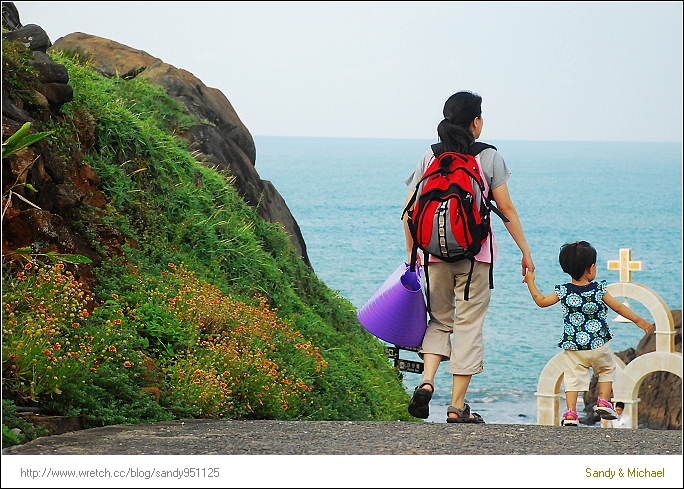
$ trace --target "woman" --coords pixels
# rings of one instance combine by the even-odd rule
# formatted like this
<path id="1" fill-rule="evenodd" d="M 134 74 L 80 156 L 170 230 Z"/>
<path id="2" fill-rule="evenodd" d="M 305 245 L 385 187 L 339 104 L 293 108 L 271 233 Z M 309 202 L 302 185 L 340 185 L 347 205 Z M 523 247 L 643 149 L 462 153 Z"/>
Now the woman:
<path id="1" fill-rule="evenodd" d="M 464 300 L 464 290 L 471 266 L 470 259 L 447 263 L 429 255 L 429 284 L 430 318 L 419 354 L 424 363 L 423 379 L 415 389 L 408 410 L 411 415 L 423 419 L 429 417 L 429 403 L 435 390 L 434 379 L 441 361 L 449 361 L 449 371 L 453 377 L 451 404 L 447 410 L 447 423 L 484 423 L 482 416 L 471 412 L 464 399 L 472 376 L 483 371 L 484 345 L 482 330 L 491 295 L 489 280 L 489 267 L 495 263 L 497 251 L 496 242 L 491 234 L 492 243 L 485 242 L 475 260 L 470 285 L 469 300 Z M 446 101 L 443 112 L 444 118 L 437 127 L 441 152 L 473 153 L 471 145 L 479 138 L 483 127 L 481 104 L 483 98 L 471 92 L 463 91 L 454 94 Z M 488 147 L 475 156 L 485 183 L 485 192 L 508 219 L 505 226 L 522 253 L 522 276 L 535 269 L 532 258 L 517 212 L 509 194 L 507 183 L 510 173 L 503 159 L 494 147 Z M 406 182 L 410 190 L 406 203 L 408 205 L 418 182 L 435 156 L 431 147 L 421 159 L 416 169 Z M 413 240 L 408 227 L 408 214 L 404 219 L 406 243 L 410 263 Z M 418 266 L 422 262 L 419 255 Z"/>

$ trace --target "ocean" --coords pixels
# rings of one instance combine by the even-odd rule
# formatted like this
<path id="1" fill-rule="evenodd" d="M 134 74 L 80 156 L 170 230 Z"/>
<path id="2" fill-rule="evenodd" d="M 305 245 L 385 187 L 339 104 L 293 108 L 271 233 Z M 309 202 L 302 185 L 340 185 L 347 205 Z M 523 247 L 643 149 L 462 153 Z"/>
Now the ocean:
<path id="1" fill-rule="evenodd" d="M 608 270 L 607 260 L 618 260 L 620 248 L 630 248 L 632 260 L 642 261 L 642 270 L 632 272 L 632 281 L 646 286 L 660 296 L 670 309 L 682 309 L 682 143 L 503 141 L 483 140 L 496 146 L 512 172 L 508 184 L 536 265 L 537 285 L 542 293 L 551 293 L 555 284 L 569 281 L 557 262 L 561 244 L 586 239 L 597 249 L 597 280 L 619 281 L 618 271 Z M 409 190 L 404 183 L 434 139 L 321 138 L 256 136 L 257 170 L 262 179 L 271 181 L 285 200 L 302 231 L 313 268 L 320 279 L 360 309 L 385 280 L 400 265 L 407 261 L 401 213 Z M 541 309 L 534 304 L 521 277 L 520 252 L 500 220 L 493 215 L 493 228 L 499 247 L 499 256 L 494 268 L 494 288 L 484 327 L 485 349 L 485 370 L 472 378 L 466 399 L 472 410 L 481 414 L 487 423 L 537 424 L 536 391 L 539 374 L 547 362 L 561 350 L 557 347 L 562 321 L 560 306 Z M 435 378 L 436 386 L 428 422 L 446 422 L 446 408 L 450 403 L 451 376 L 443 362 Z M 633 323 L 610 322 L 613 352 L 636 347 L 644 333 Z M 408 393 L 413 391 L 422 375 L 405 372 L 403 381 Z M 629 307 L 652 323 L 653 318 L 644 306 L 631 299 Z M 401 351 L 401 359 L 420 361 L 415 352 Z M 609 309 L 609 318 L 617 316 Z M 562 398 L 561 413 L 566 409 Z"/>

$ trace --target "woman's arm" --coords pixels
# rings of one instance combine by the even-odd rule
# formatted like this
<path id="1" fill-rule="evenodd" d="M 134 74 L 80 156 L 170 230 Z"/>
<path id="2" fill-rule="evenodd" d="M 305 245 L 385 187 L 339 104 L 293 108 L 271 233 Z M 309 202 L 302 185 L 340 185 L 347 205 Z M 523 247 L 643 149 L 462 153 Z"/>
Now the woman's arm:
<path id="1" fill-rule="evenodd" d="M 509 233 L 523 254 L 521 262 L 522 268 L 522 275 L 525 276 L 528 271 L 534 271 L 535 267 L 531 255 L 530 249 L 525 237 L 521 223 L 518 214 L 510 196 L 506 182 L 492 190 L 492 198 L 495 202 L 497 207 L 509 220 L 509 222 L 504 223 Z"/>

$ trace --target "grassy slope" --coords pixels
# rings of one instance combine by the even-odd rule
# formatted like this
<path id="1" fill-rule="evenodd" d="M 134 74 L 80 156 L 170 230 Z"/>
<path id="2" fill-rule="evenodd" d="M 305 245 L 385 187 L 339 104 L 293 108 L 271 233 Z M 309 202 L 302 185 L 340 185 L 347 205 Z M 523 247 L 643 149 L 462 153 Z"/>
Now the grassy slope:
<path id="1" fill-rule="evenodd" d="M 409 419 L 405 409 L 408 398 L 397 372 L 390 367 L 381 344 L 359 325 L 352 304 L 331 290 L 308 269 L 297 255 L 280 226 L 263 221 L 236 193 L 227 175 L 222 175 L 195 162 L 185 146 L 173 135 L 193 123 L 160 88 L 137 80 L 124 81 L 103 78 L 68 57 L 53 53 L 54 60 L 68 67 L 76 98 L 63 108 L 64 123 L 54 122 L 51 126 L 64 136 L 86 112 L 96 120 L 96 146 L 85 155 L 85 161 L 93 166 L 102 180 L 100 187 L 110 201 L 101 219 L 113 225 L 136 243 L 136 247 L 125 247 L 127 262 L 136 264 L 145 274 L 158 275 L 169 262 L 184 263 L 200 278 L 217 286 L 225 293 L 249 301 L 254 292 L 265 296 L 281 318 L 289 321 L 318 347 L 329 364 L 326 375 L 319 379 L 311 396 L 315 402 L 306 417 L 310 419 Z M 106 261 L 97 272 L 99 283 L 97 294 L 102 298 L 121 290 L 121 263 Z M 81 214 L 82 232 L 93 237 L 95 232 L 87 223 L 89 210 Z M 201 175 L 202 186 L 195 185 L 196 176 Z M 66 144 L 55 139 L 55 147 Z"/>

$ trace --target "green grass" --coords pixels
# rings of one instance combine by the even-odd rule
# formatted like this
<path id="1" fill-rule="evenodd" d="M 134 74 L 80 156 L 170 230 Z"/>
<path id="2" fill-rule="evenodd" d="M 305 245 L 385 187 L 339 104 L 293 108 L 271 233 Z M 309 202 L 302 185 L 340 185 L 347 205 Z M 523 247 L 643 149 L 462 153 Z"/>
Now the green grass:
<path id="1" fill-rule="evenodd" d="M 354 306 L 323 283 L 298 255 L 280 225 L 266 222 L 236 194 L 231 175 L 217 172 L 195 161 L 184 142 L 176 136 L 197 122 L 158 87 L 141 80 L 108 79 L 98 75 L 77 58 L 64 53 L 51 53 L 54 59 L 68 68 L 75 99 L 62 107 L 63 117 L 50 119 L 43 129 L 55 131 L 45 140 L 67 168 L 75 163 L 74 155 L 82 155 L 77 164 L 90 164 L 101 178 L 100 188 L 109 203 L 100 211 L 84 205 L 71 215 L 71 223 L 105 259 L 94 271 L 98 283 L 93 293 L 99 304 L 119 295 L 128 330 L 132 331 L 141 353 L 153 359 L 164 373 L 161 406 L 175 417 L 213 412 L 218 417 L 265 417 L 279 419 L 377 420 L 413 420 L 406 412 L 408 398 L 401 381 L 401 374 L 390 366 L 382 344 L 358 323 Z M 137 284 L 159 284 L 168 279 L 169 262 L 192 272 L 197 287 L 215 287 L 230 312 L 226 300 L 258 308 L 261 300 L 275 314 L 284 331 L 295 332 L 321 356 L 326 368 L 319 372 L 312 363 L 302 362 L 300 350 L 289 348 L 291 338 L 263 333 L 259 311 L 250 319 L 222 322 L 222 338 L 234 338 L 278 361 L 284 383 L 290 373 L 312 389 L 296 399 L 292 409 L 277 411 L 282 401 L 242 379 L 240 396 L 231 393 L 232 413 L 213 407 L 224 404 L 227 398 L 216 398 L 215 406 L 192 407 L 190 386 L 178 392 L 178 365 L 187 365 L 189 354 L 198 362 L 211 358 L 206 340 L 218 341 L 200 325 L 196 315 L 174 316 L 150 299 L 153 289 L 142 293 Z M 75 384 L 61 388 L 62 394 L 41 400 L 54 411 L 88 416 L 94 425 L 164 419 L 168 416 L 139 395 L 140 378 L 125 378 L 126 370 L 107 367 L 97 374 L 87 389 L 77 389 Z M 125 236 L 124 256 L 113 257 L 99 240 L 99 228 L 114 227 Z M 95 121 L 95 145 L 83 153 L 79 148 L 78 128 L 86 119 Z M 93 327 L 119 317 L 104 306 L 85 321 Z M 9 280 L 12 267 L 4 266 L 3 279 Z M 173 297 L 170 290 L 161 290 L 164 300 Z M 3 376 L 11 375 L 3 362 Z"/>

